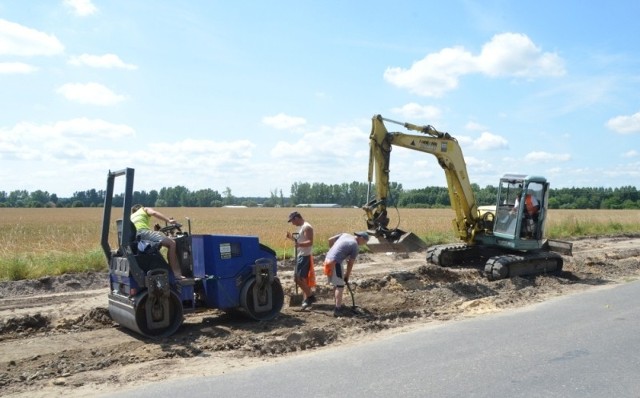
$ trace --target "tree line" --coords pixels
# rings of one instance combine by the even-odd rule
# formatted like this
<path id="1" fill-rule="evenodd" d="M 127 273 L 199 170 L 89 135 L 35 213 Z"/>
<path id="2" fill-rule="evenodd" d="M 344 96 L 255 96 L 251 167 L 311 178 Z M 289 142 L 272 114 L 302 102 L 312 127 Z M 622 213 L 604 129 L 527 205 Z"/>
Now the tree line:
<path id="1" fill-rule="evenodd" d="M 270 197 L 235 197 L 228 186 L 222 193 L 212 189 L 203 189 L 192 191 L 183 186 L 167 187 L 157 190 L 134 192 L 133 202 L 156 207 L 220 207 L 228 205 L 254 207 L 290 207 L 302 204 L 336 204 L 343 207 L 361 206 L 369 201 L 375 193 L 375 186 L 370 191 L 368 183 L 355 182 L 334 184 L 296 182 L 292 185 L 289 196 L 285 197 L 281 189 L 270 192 Z M 550 188 L 548 207 L 554 209 L 640 209 L 640 193 L 634 185 L 615 188 Z M 54 193 L 40 190 L 29 192 L 25 190 L 17 190 L 9 192 L 0 191 L 0 207 L 36 208 L 41 207 L 101 207 L 104 203 L 105 191 L 92 189 L 75 192 L 71 197 L 61 198 Z M 427 187 L 420 189 L 403 190 L 402 184 L 391 182 L 390 187 L 390 196 L 388 206 L 415 208 L 446 208 L 451 206 L 447 187 Z M 472 184 L 478 205 L 490 205 L 495 204 L 498 188 L 491 185 L 481 188 L 477 184 Z M 122 206 L 124 199 L 122 194 L 115 194 L 113 201 L 114 206 Z"/>

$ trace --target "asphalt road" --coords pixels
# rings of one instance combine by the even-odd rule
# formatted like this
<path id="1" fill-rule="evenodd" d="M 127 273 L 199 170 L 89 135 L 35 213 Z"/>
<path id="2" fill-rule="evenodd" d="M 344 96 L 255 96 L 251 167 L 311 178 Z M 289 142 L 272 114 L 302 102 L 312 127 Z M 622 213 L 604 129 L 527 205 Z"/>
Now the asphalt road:
<path id="1" fill-rule="evenodd" d="M 460 321 L 428 325 L 422 328 L 369 342 L 297 356 L 274 364 L 236 371 L 213 377 L 163 382 L 130 390 L 120 391 L 113 397 L 187 397 L 191 398 L 221 396 L 246 397 L 394 397 L 545 397 L 605 397 L 609 398 L 640 397 L 640 281 L 609 287 L 599 287 L 583 293 L 562 297 L 522 309 Z"/>

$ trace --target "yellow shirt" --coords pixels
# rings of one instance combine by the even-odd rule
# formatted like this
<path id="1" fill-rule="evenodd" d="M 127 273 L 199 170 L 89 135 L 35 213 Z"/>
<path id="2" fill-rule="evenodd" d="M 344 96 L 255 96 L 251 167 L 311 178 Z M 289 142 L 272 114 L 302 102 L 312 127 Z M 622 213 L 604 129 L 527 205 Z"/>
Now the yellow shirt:
<path id="1" fill-rule="evenodd" d="M 150 224 L 150 220 L 151 216 L 147 214 L 144 207 L 142 207 L 131 215 L 130 219 L 136 228 L 137 231 L 144 230 L 144 229 L 151 230 Z"/>

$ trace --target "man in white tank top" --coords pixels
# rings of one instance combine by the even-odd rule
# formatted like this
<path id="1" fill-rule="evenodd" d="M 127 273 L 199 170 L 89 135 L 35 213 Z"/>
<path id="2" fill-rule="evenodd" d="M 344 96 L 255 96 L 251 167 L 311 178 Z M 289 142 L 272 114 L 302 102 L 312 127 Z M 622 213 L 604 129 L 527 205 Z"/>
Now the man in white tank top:
<path id="1" fill-rule="evenodd" d="M 313 267 L 313 261 L 312 257 L 313 247 L 313 229 L 311 225 L 305 221 L 299 212 L 295 211 L 289 215 L 288 220 L 293 225 L 299 227 L 297 240 L 291 233 L 287 232 L 287 238 L 293 240 L 297 248 L 296 268 L 294 278 L 296 284 L 300 287 L 303 292 L 304 300 L 302 304 L 302 309 L 307 309 L 317 300 L 313 293 L 312 288 L 314 284 L 310 283 L 309 277 L 310 267 Z"/>

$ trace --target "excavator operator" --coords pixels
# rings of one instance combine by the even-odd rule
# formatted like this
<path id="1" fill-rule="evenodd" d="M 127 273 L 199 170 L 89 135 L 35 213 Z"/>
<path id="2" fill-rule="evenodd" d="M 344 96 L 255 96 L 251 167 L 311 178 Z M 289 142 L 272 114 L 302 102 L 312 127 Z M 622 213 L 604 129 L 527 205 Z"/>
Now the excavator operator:
<path id="1" fill-rule="evenodd" d="M 530 190 L 528 190 L 525 196 L 524 201 L 525 204 L 523 214 L 524 221 L 521 233 L 522 237 L 533 238 L 536 234 L 536 227 L 538 220 L 538 215 L 540 207 L 540 203 Z M 514 214 L 518 211 L 520 199 L 519 195 L 515 201 L 512 211 Z"/>

